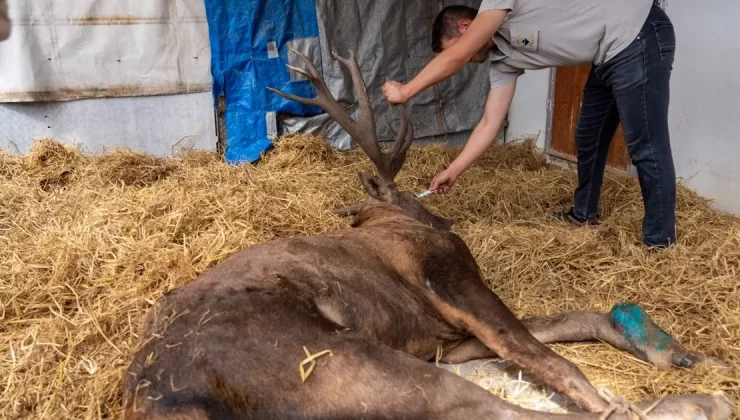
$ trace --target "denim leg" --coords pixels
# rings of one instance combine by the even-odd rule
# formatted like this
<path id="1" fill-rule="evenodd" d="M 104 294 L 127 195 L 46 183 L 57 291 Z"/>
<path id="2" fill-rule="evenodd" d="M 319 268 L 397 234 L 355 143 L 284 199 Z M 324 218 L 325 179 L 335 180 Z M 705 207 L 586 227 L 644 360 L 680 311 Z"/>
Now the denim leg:
<path id="1" fill-rule="evenodd" d="M 619 117 L 615 99 L 609 86 L 603 85 L 592 68 L 583 91 L 583 98 L 576 129 L 576 143 L 578 166 L 578 180 L 579 184 L 574 195 L 573 214 L 579 218 L 591 218 L 598 216 L 598 206 L 610 144 L 613 138 L 619 123 Z"/>
<path id="2" fill-rule="evenodd" d="M 676 178 L 670 143 L 668 123 L 669 86 L 675 47 L 675 35 L 669 18 L 659 7 L 654 6 L 639 36 L 630 46 L 597 70 L 602 81 L 612 87 L 621 121 L 628 150 L 633 164 L 637 169 L 645 210 L 643 222 L 643 242 L 649 246 L 667 246 L 676 242 L 675 224 Z"/>

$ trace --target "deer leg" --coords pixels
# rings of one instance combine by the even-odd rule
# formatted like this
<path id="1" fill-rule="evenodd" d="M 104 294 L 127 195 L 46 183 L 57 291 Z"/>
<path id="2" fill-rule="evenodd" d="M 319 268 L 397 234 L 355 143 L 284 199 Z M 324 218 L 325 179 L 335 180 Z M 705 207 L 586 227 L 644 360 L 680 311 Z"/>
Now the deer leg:
<path id="1" fill-rule="evenodd" d="M 427 279 L 425 291 L 428 299 L 448 322 L 470 332 L 493 352 L 510 361 L 536 377 L 546 385 L 565 395 L 582 407 L 593 412 L 601 412 L 607 408 L 607 403 L 578 367 L 537 340 L 498 297 L 480 281 L 454 281 L 438 279 Z"/>
<path id="2" fill-rule="evenodd" d="M 433 283 L 431 279 L 426 280 L 426 296 L 448 322 L 466 329 L 494 353 L 514 363 L 524 370 L 532 374 L 544 383 L 593 413 L 608 410 L 608 406 L 582 372 L 571 362 L 554 352 L 527 330 L 524 324 L 516 318 L 501 300 L 481 282 L 468 283 L 463 285 L 446 282 Z M 649 413 L 648 419 L 726 419 L 732 414 L 734 402 L 722 395 L 691 394 L 661 399 L 659 405 Z M 463 342 L 463 349 L 457 354 L 479 355 L 485 353 L 473 339 Z M 642 410 L 653 405 L 646 402 L 638 405 Z M 619 415 L 608 415 L 599 418 L 618 419 Z"/>
<path id="3" fill-rule="evenodd" d="M 518 420 L 523 419 L 543 420 L 548 419 L 585 419 L 598 417 L 570 416 L 561 416 L 548 413 L 531 411 L 502 400 L 483 388 L 463 378 L 381 344 L 347 337 L 328 337 L 331 343 L 310 345 L 316 348 L 332 348 L 333 356 L 320 359 L 314 372 L 303 387 L 307 390 L 301 401 L 301 409 L 307 411 L 305 418 L 348 418 L 387 419 L 391 418 L 455 420 L 472 419 Z"/>
<path id="4" fill-rule="evenodd" d="M 607 313 L 587 311 L 576 311 L 522 320 L 528 330 L 543 343 L 594 341 L 602 341 L 631 354 L 654 365 L 661 370 L 667 370 L 674 366 L 688 368 L 700 364 L 706 364 L 725 369 L 729 366 L 719 359 L 688 349 L 659 327 L 640 306 L 629 303 L 618 303 Z"/>
<path id="5" fill-rule="evenodd" d="M 715 395 L 699 394 L 678 395 L 656 400 L 639 402 L 636 406 L 642 410 L 647 410 L 651 407 L 657 408 L 649 412 L 648 419 L 722 419 L 729 418 L 733 412 L 734 402 L 720 393 Z M 576 332 L 578 323 L 589 324 L 589 328 L 605 329 L 602 319 L 608 314 L 593 312 L 573 312 L 544 318 L 536 318 L 524 320 L 525 326 L 532 327 L 530 331 L 537 338 L 543 340 L 553 340 L 547 342 L 574 341 L 584 341 L 590 336 Z M 496 357 L 496 354 L 476 337 L 470 337 L 441 357 L 439 362 L 455 364 L 473 360 Z M 614 419 L 618 417 L 607 417 L 607 419 Z M 563 316 L 568 316 L 564 321 Z"/>
<path id="6" fill-rule="evenodd" d="M 656 325 L 643 309 L 636 305 L 628 303 L 621 303 L 614 306 L 609 313 L 589 311 L 579 311 L 567 312 L 544 317 L 538 317 L 521 320 L 523 324 L 532 335 L 544 344 L 570 342 L 601 341 L 627 352 L 664 370 L 673 366 L 684 367 L 692 367 L 698 364 L 707 364 L 722 369 L 730 367 L 720 359 L 689 350 Z M 447 363 L 461 363 L 471 360 L 495 357 L 497 355 L 475 337 L 471 337 L 444 355 L 439 361 Z"/>
<path id="7" fill-rule="evenodd" d="M 485 389 L 463 378 L 409 355 L 351 333 L 341 333 L 312 330 L 313 336 L 303 335 L 300 342 L 310 349 L 330 349 L 332 353 L 316 359 L 316 365 L 305 382 L 300 381 L 296 364 L 304 356 L 298 346 L 291 344 L 274 346 L 271 340 L 264 340 L 265 346 L 275 353 L 273 359 L 248 360 L 250 355 L 262 353 L 259 348 L 242 349 L 237 347 L 232 352 L 213 354 L 214 360 L 210 360 L 208 374 L 214 376 L 207 384 L 164 393 L 164 398 L 146 401 L 151 406 L 142 414 L 127 410 L 130 420 L 149 418 L 173 420 L 216 418 L 252 419 L 273 418 L 306 419 L 344 419 L 348 418 L 381 419 L 402 418 L 406 419 L 445 420 L 487 419 L 496 420 L 602 420 L 601 413 L 580 413 L 558 414 L 529 410 L 500 399 Z M 728 419 L 732 408 L 731 402 L 720 395 L 693 394 L 667 398 L 649 414 L 649 420 L 688 419 Z M 631 413 L 613 413 L 607 420 L 633 420 Z M 641 410 L 653 405 L 652 400 L 636 404 Z M 264 362 L 267 375 L 254 367 Z"/>
<path id="8" fill-rule="evenodd" d="M 351 334 L 317 338 L 317 342 L 310 344 L 312 348 L 332 348 L 333 356 L 320 358 L 313 374 L 302 387 L 304 391 L 301 406 L 306 418 L 353 418 L 384 419 L 391 418 L 460 420 L 465 419 L 522 420 L 593 420 L 602 419 L 601 413 L 580 413 L 556 414 L 529 410 L 502 400 L 476 384 L 421 360 L 378 343 L 368 341 L 364 338 L 356 338 Z M 728 419 L 732 410 L 732 402 L 721 395 L 692 394 L 665 398 L 647 417 L 652 420 L 685 419 Z M 616 413 L 605 418 L 611 420 L 633 420 L 632 413 Z M 653 405 L 655 401 L 644 401 L 635 405 L 644 410 Z"/>
<path id="9" fill-rule="evenodd" d="M 469 337 L 456 346 L 444 353 L 439 359 L 440 362 L 450 364 L 458 364 L 473 360 L 486 359 L 497 357 L 496 353 L 484 344 L 476 337 Z"/>

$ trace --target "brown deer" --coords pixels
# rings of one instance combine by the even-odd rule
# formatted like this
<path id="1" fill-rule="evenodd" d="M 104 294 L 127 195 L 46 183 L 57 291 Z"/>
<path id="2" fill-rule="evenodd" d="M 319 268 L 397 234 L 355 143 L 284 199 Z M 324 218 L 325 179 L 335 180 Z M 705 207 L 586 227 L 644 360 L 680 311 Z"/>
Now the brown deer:
<path id="1" fill-rule="evenodd" d="M 303 56 L 309 70 L 291 68 L 311 80 L 319 94 L 311 100 L 272 90 L 286 98 L 323 108 L 352 136 L 376 166 L 379 176 L 363 173 L 359 177 L 370 198 L 337 213 L 354 217 L 351 228 L 317 236 L 282 238 L 243 250 L 203 273 L 197 280 L 166 293 L 150 311 L 124 381 L 124 419 L 133 419 L 533 419 L 626 419 L 655 402 L 609 404 L 576 366 L 547 347 L 545 343 L 601 340 L 665 369 L 673 365 L 688 367 L 713 360 L 682 346 L 654 324 L 642 308 L 628 303 L 617 304 L 610 313 L 574 312 L 520 321 L 485 284 L 477 263 L 465 243 L 450 230 L 453 223 L 428 212 L 413 193 L 397 190 L 394 181 L 414 137 L 406 114 L 401 110 L 401 128 L 389 154 L 379 147 L 372 110 L 354 53 L 347 58 L 335 56 L 350 70 L 361 112 L 360 121 L 352 119 L 333 97 L 314 66 Z M 526 410 L 494 396 L 480 386 L 428 363 L 442 352 L 440 361 L 454 363 L 497 356 L 511 361 L 584 408 L 584 412 L 562 415 Z M 722 395 L 694 394 L 663 398 L 644 419 L 727 419 L 733 404 Z"/>

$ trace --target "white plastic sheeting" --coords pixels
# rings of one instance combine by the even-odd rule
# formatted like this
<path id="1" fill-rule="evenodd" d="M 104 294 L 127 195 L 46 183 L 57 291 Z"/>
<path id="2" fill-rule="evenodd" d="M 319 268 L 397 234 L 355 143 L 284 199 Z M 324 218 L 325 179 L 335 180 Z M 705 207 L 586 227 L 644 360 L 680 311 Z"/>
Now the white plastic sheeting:
<path id="1" fill-rule="evenodd" d="M 210 48 L 204 4 L 202 0 L 120 0 L 112 1 L 90 0 L 9 0 L 10 17 L 13 23 L 13 33 L 7 41 L 0 43 L 0 102 L 60 101 L 88 98 L 157 95 L 211 91 Z"/>
<path id="2" fill-rule="evenodd" d="M 190 149 L 215 151 L 217 142 L 213 114 L 213 98 L 210 92 L 170 95 L 91 99 L 72 101 L 37 103 L 12 103 L 0 104 L 0 148 L 15 153 L 28 153 L 35 138 L 53 138 L 66 144 L 73 144 L 86 153 L 100 153 L 119 147 L 152 154 L 156 156 L 171 156 Z"/>
<path id="3" fill-rule="evenodd" d="M 125 0 L 9 0 L 14 29 L 10 39 L 0 44 L 0 102 L 44 102 L 96 98 L 166 95 L 211 91 L 211 59 L 207 22 L 203 0 L 156 0 L 145 2 Z M 372 100 L 380 140 L 393 139 L 399 115 L 387 105 L 379 89 L 386 78 L 407 81 L 434 57 L 429 48 L 431 25 L 436 14 L 443 6 L 460 3 L 477 7 L 481 0 L 411 0 L 400 2 L 389 0 L 315 0 L 321 36 L 305 46 L 309 55 L 320 65 L 332 93 L 357 117 L 356 103 L 347 71 L 329 57 L 332 48 L 344 55 L 349 48 L 355 51 Z M 438 137 L 471 130 L 479 120 L 488 90 L 486 65 L 470 65 L 451 79 L 425 91 L 406 106 L 417 138 Z M 37 123 L 23 128 L 0 123 L 0 140 L 23 145 L 28 135 L 69 136 L 76 141 L 87 141 L 77 132 L 62 131 L 59 124 L 46 124 L 45 110 L 29 114 L 27 109 L 0 105 L 0 116 L 27 114 Z M 298 131 L 325 135 L 331 144 L 340 149 L 348 149 L 352 142 L 346 133 L 325 114 L 313 117 L 279 116 L 281 135 Z M 94 107 L 86 106 L 95 116 L 65 114 L 75 121 L 83 121 L 90 134 L 103 127 L 114 107 L 102 106 L 95 112 Z M 108 138 L 112 143 L 129 144 L 133 137 L 126 135 L 119 139 L 115 136 Z M 169 99 L 156 102 L 168 107 Z M 163 134 L 175 129 L 163 126 Z M 199 119 L 205 110 L 198 109 Z"/>

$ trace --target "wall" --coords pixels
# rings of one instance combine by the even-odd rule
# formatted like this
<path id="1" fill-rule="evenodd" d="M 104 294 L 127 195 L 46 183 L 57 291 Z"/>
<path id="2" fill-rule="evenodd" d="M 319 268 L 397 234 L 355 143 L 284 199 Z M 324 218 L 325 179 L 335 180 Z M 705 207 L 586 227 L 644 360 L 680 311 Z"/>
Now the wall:
<path id="1" fill-rule="evenodd" d="M 666 10 L 674 24 L 677 38 L 677 47 L 671 86 L 672 90 L 669 115 L 674 158 L 678 177 L 688 187 L 708 198 L 714 199 L 716 208 L 740 214 L 740 132 L 740 61 L 740 28 L 737 24 L 740 8 L 735 0 L 713 0 L 710 7 L 705 3 L 686 0 L 667 0 Z"/>
<path id="2" fill-rule="evenodd" d="M 534 136 L 537 140 L 537 147 L 544 149 L 548 121 L 547 108 L 551 69 L 534 71 L 527 71 L 518 78 L 516 92 L 509 111 L 509 125 L 506 132 L 506 142 Z"/>
<path id="3" fill-rule="evenodd" d="M 47 1 L 9 0 L 9 10 L 13 25 L 12 37 L 0 44 L 0 145 L 14 152 L 27 152 L 34 137 L 51 137 L 68 143 L 77 143 L 86 151 L 99 152 L 106 148 L 121 146 L 158 155 L 168 155 L 180 148 L 216 149 L 210 66 L 211 59 L 204 0 L 157 0 L 144 2 L 133 0 L 104 0 Z"/>
<path id="4" fill-rule="evenodd" d="M 209 92 L 211 87 L 210 62 L 210 50 L 204 0 L 77 0 L 55 1 L 9 0 L 8 5 L 13 27 L 12 36 L 0 45 L 0 102 L 37 102 L 112 97 Z"/>
<path id="5" fill-rule="evenodd" d="M 215 151 L 216 141 L 212 96 L 210 92 L 163 96 L 93 99 L 64 102 L 0 104 L 0 147 L 6 148 L 15 153 L 24 153 L 28 151 L 35 137 L 52 137 L 62 142 L 78 144 L 84 152 L 97 153 L 119 146 L 160 156 L 166 156 L 183 149 L 192 148 Z"/>

